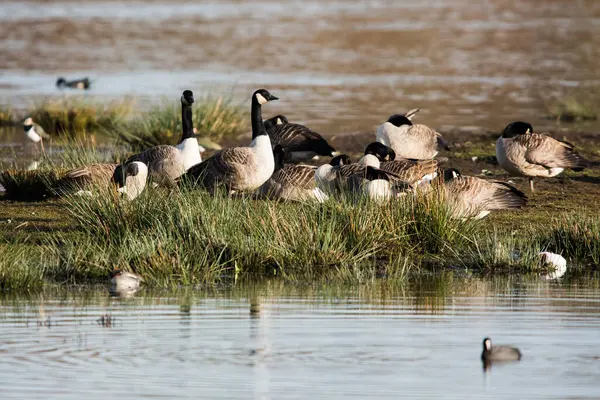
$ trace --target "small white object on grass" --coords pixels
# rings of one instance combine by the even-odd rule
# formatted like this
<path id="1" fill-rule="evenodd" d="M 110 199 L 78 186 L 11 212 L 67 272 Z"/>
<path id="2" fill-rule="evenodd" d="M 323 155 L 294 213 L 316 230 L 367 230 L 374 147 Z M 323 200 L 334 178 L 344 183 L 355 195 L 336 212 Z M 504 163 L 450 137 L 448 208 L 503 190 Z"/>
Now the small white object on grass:
<path id="1" fill-rule="evenodd" d="M 554 271 L 544 276 L 544 278 L 549 280 L 561 278 L 566 272 L 567 268 L 566 259 L 560 255 L 555 253 L 547 252 L 539 252 L 541 264 L 546 265 L 553 267 Z"/>

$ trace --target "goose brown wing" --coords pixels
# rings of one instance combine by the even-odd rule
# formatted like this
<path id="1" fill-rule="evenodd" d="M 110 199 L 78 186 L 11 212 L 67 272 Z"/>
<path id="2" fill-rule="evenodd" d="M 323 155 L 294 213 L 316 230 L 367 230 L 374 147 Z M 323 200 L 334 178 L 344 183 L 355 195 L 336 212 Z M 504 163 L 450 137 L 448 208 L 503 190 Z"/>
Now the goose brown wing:
<path id="1" fill-rule="evenodd" d="M 545 134 L 533 133 L 520 135 L 514 139 L 527 149 L 525 155 L 526 162 L 543 166 L 547 168 L 583 168 L 587 166 L 588 162 L 582 157 L 574 151 L 573 147 L 570 143 L 557 140 Z"/>
<path id="2" fill-rule="evenodd" d="M 280 144 L 289 152 L 315 151 L 317 153 L 323 155 L 330 155 L 335 151 L 320 134 L 303 125 L 290 123 L 273 126 L 268 132 L 270 138 L 273 145 Z"/>
<path id="3" fill-rule="evenodd" d="M 232 148 L 228 148 L 218 152 L 211 157 L 200 163 L 190 168 L 185 175 L 186 179 L 190 179 L 196 183 L 206 187 L 212 187 L 219 183 L 229 183 L 235 176 L 238 167 L 251 164 L 253 161 L 251 149 L 242 147 L 236 147 Z"/>
<path id="4" fill-rule="evenodd" d="M 70 170 L 65 173 L 65 178 L 74 179 L 87 179 L 95 181 L 98 180 L 106 180 L 107 182 L 111 179 L 117 164 L 111 163 L 97 163 L 84 166 Z"/>
<path id="5" fill-rule="evenodd" d="M 527 202 L 527 198 L 524 193 L 510 185 L 502 182 L 492 182 L 476 177 L 462 176 L 446 184 L 447 189 L 450 196 L 462 209 L 474 211 L 477 210 L 497 210 L 519 208 L 523 207 Z"/>
<path id="6" fill-rule="evenodd" d="M 396 159 L 398 160 L 381 162 L 380 169 L 390 172 L 399 176 L 403 180 L 412 184 L 420 180 L 425 176 L 433 174 L 438 169 L 438 161 L 433 159 L 426 160 Z"/>
<path id="7" fill-rule="evenodd" d="M 283 187 L 292 186 L 302 189 L 311 189 L 315 187 L 315 174 L 317 167 L 305 165 L 298 165 L 286 164 L 284 168 L 274 173 L 273 178 L 283 186 Z"/>

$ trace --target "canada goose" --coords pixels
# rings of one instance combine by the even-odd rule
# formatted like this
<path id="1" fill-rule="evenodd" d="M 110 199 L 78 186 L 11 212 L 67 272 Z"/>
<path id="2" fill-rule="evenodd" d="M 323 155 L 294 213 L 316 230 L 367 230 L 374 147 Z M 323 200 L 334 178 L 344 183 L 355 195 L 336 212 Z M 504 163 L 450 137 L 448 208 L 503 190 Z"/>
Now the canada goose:
<path id="1" fill-rule="evenodd" d="M 358 163 L 352 163 L 351 159 L 346 155 L 335 156 L 328 164 L 321 165 L 317 170 L 315 177 L 316 184 L 320 189 L 329 194 L 339 192 L 345 188 L 348 184 L 352 184 L 351 190 L 358 190 L 357 182 L 362 182 L 367 167 L 370 166 L 377 168 L 381 162 L 394 156 L 393 151 L 380 143 L 372 143 L 365 149 L 365 153 Z M 388 173 L 388 179 L 395 181 L 399 178 L 392 173 Z M 349 182 L 349 177 L 353 177 L 351 182 Z"/>
<path id="2" fill-rule="evenodd" d="M 287 162 L 297 162 L 308 161 L 317 156 L 324 156 L 333 157 L 335 152 L 334 148 L 328 144 L 326 140 L 319 134 L 313 131 L 309 128 L 303 125 L 292 123 L 274 124 L 267 132 L 273 144 L 273 145 L 280 144 L 285 148 L 289 156 Z"/>
<path id="3" fill-rule="evenodd" d="M 522 355 L 519 349 L 513 347 L 501 345 L 492 346 L 492 342 L 490 338 L 486 337 L 483 341 L 483 350 L 481 356 L 482 361 L 487 362 L 496 362 L 517 361 L 521 359 Z"/>
<path id="4" fill-rule="evenodd" d="M 35 123 L 31 117 L 28 117 L 24 122 L 24 131 L 26 136 L 31 142 L 36 143 L 40 143 L 42 151 L 45 151 L 43 144 L 43 140 L 52 138 L 44 130 L 39 124 Z"/>
<path id="5" fill-rule="evenodd" d="M 125 296 L 131 295 L 140 289 L 140 284 L 144 281 L 140 275 L 130 272 L 119 269 L 115 269 L 110 272 L 110 284 L 109 289 L 110 293 L 114 295 Z"/>
<path id="6" fill-rule="evenodd" d="M 148 175 L 148 171 L 147 167 L 143 162 L 135 161 L 125 165 L 119 165 L 115 168 L 112 176 L 112 180 L 117 186 L 117 191 L 126 195 L 130 201 L 138 197 L 145 188 Z"/>
<path id="7" fill-rule="evenodd" d="M 193 92 L 189 90 L 185 90 L 181 96 L 182 114 L 182 135 L 180 143 L 176 146 L 166 145 L 157 145 L 129 158 L 125 163 L 126 164 L 136 161 L 146 164 L 153 183 L 169 187 L 173 186 L 176 179 L 178 178 L 193 166 L 201 162 L 200 149 L 198 142 L 194 135 L 192 119 L 192 105 L 194 102 Z"/>
<path id="8" fill-rule="evenodd" d="M 366 195 L 369 199 L 382 202 L 398 196 L 402 193 L 405 193 L 412 188 L 408 183 L 403 181 L 397 176 L 389 172 L 367 165 L 364 170 L 349 177 L 348 180 L 348 185 L 351 191 L 355 193 L 360 193 Z"/>
<path id="9" fill-rule="evenodd" d="M 438 169 L 439 161 L 434 159 L 420 160 L 399 158 L 398 160 L 394 151 L 383 144 L 378 142 L 373 142 L 367 146 L 366 154 L 370 148 L 372 153 L 376 152 L 380 155 L 387 155 L 387 159 L 384 157 L 382 162 L 379 158 L 371 156 L 367 159 L 367 154 L 363 159 L 371 166 L 393 174 L 401 178 L 401 180 L 412 185 L 416 185 L 431 181 L 438 175 Z"/>
<path id="10" fill-rule="evenodd" d="M 56 83 L 56 85 L 59 89 L 68 88 L 76 89 L 85 90 L 89 89 L 91 82 L 88 77 L 81 79 L 76 79 L 71 81 L 67 81 L 64 77 L 59 77 Z"/>
<path id="11" fill-rule="evenodd" d="M 285 164 L 284 161 L 286 154 L 285 149 L 280 145 L 276 145 L 273 150 L 275 164 L 275 168 L 272 175 L 258 190 L 258 195 L 274 199 L 278 199 L 292 201 L 298 201 L 315 200 L 321 203 L 325 201 L 328 197 L 321 189 L 317 188 L 315 181 L 316 166 L 304 165 Z"/>
<path id="12" fill-rule="evenodd" d="M 576 171 L 584 168 L 590 163 L 575 152 L 572 144 L 552 138 L 548 134 L 534 133 L 531 125 L 525 122 L 516 121 L 508 124 L 496 143 L 496 155 L 499 165 L 510 174 L 529 177 L 530 189 L 534 191 L 533 177 L 553 177 L 561 173 L 566 167 Z"/>
<path id="13" fill-rule="evenodd" d="M 194 184 L 202 187 L 213 193 L 217 186 L 225 186 L 229 192 L 236 191 L 255 190 L 267 181 L 274 172 L 274 158 L 270 139 L 265 129 L 261 114 L 261 106 L 278 98 L 272 95 L 266 89 L 258 89 L 252 96 L 251 114 L 252 132 L 252 140 L 249 146 L 228 148 L 218 152 L 203 162 L 191 168 L 185 175 L 186 180 L 191 180 Z"/>
<path id="14" fill-rule="evenodd" d="M 541 266 L 550 267 L 554 270 L 548 274 L 543 277 L 546 279 L 557 279 L 561 277 L 566 273 L 567 267 L 566 259 L 560 255 L 555 253 L 547 252 L 539 252 Z"/>
<path id="15" fill-rule="evenodd" d="M 80 195 L 91 195 L 91 189 L 95 186 L 109 186 L 115 170 L 118 165 L 113 163 L 97 163 L 80 167 L 67 171 L 63 177 L 56 184 L 56 191 L 58 195 L 63 195 L 68 193 L 72 193 Z"/>
<path id="16" fill-rule="evenodd" d="M 392 148 L 398 156 L 409 159 L 431 159 L 437 155 L 439 146 L 449 151 L 448 146 L 438 132 L 422 124 L 413 124 L 410 119 L 418 110 L 412 110 L 405 114 L 395 114 L 389 117 L 389 119 L 378 128 L 376 136 L 376 141 Z"/>
<path id="17" fill-rule="evenodd" d="M 491 211 L 496 210 L 516 209 L 521 208 L 527 204 L 527 198 L 525 194 L 507 183 L 495 181 L 488 181 L 480 178 L 468 176 L 462 176 L 458 170 L 452 168 L 444 170 L 444 181 L 443 188 L 445 197 L 444 200 L 448 203 L 455 218 L 471 218 L 480 219 L 488 215 Z"/>
<path id="18" fill-rule="evenodd" d="M 269 131 L 269 128 L 270 129 L 276 125 L 281 125 L 286 124 L 290 121 L 284 116 L 282 115 L 278 115 L 276 116 L 266 120 L 263 122 L 266 130 Z"/>

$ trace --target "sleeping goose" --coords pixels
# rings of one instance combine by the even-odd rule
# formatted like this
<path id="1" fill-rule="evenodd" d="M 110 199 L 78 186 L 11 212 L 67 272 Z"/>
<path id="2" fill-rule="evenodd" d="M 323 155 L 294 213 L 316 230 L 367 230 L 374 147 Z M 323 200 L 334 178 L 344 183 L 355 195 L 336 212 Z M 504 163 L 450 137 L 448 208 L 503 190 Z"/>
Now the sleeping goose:
<path id="1" fill-rule="evenodd" d="M 193 92 L 189 90 L 185 90 L 181 96 L 182 114 L 182 135 L 180 143 L 176 146 L 166 145 L 157 145 L 129 158 L 125 163 L 125 165 L 134 161 L 139 161 L 147 165 L 149 173 L 153 183 L 169 187 L 173 186 L 176 179 L 178 178 L 193 166 L 201 162 L 200 149 L 198 141 L 194 136 L 192 117 L 192 105 L 194 102 Z"/>
<path id="2" fill-rule="evenodd" d="M 376 141 L 392 148 L 398 156 L 410 159 L 431 159 L 437 155 L 439 146 L 449 151 L 448 146 L 438 132 L 422 124 L 413 124 L 410 119 L 416 112 L 414 109 L 405 114 L 395 114 L 389 117 L 388 121 L 383 124 L 378 128 L 376 136 Z"/>
<path id="3" fill-rule="evenodd" d="M 31 142 L 36 143 L 40 143 L 42 151 L 44 151 L 43 140 L 46 139 L 50 139 L 50 137 L 39 124 L 35 123 L 31 117 L 28 117 L 24 122 L 24 131 L 26 136 Z"/>
<path id="4" fill-rule="evenodd" d="M 317 170 L 315 174 L 315 181 L 318 187 L 326 193 L 331 194 L 342 191 L 348 184 L 348 179 L 357 174 L 364 174 L 367 166 L 378 168 L 381 161 L 388 160 L 392 154 L 389 148 L 379 143 L 371 144 L 365 149 L 365 153 L 358 163 L 352 163 L 351 159 L 346 155 L 335 156 L 328 164 L 321 165 Z M 394 180 L 393 173 L 389 175 Z"/>
<path id="5" fill-rule="evenodd" d="M 118 192 L 126 195 L 129 200 L 133 200 L 142 193 L 146 185 L 148 174 L 147 166 L 143 163 L 138 161 L 135 161 L 125 165 L 118 165 L 114 170 L 112 177 L 112 182 L 116 184 Z"/>
<path id="6" fill-rule="evenodd" d="M 399 196 L 403 193 L 407 193 L 411 188 L 410 184 L 402 180 L 401 177 L 389 172 L 367 165 L 364 170 L 351 176 L 347 179 L 348 185 L 351 192 L 365 195 L 372 200 L 383 202 Z"/>
<path id="7" fill-rule="evenodd" d="M 438 175 L 438 167 L 439 161 L 434 159 L 420 160 L 399 158 L 398 160 L 394 151 L 383 144 L 378 142 L 373 142 L 367 146 L 366 152 L 371 148 L 371 152 L 383 155 L 387 155 L 387 159 L 381 161 L 377 158 L 372 156 L 368 159 L 368 165 L 393 174 L 400 177 L 403 181 L 412 185 L 417 185 L 431 181 Z M 362 159 L 366 159 L 366 155 Z"/>
<path id="8" fill-rule="evenodd" d="M 81 79 L 76 79 L 71 81 L 67 81 L 64 77 L 59 77 L 56 83 L 56 85 L 59 89 L 68 88 L 76 89 L 85 90 L 89 89 L 91 82 L 88 77 Z"/>
<path id="9" fill-rule="evenodd" d="M 581 170 L 587 166 L 589 162 L 575 152 L 573 146 L 569 143 L 552 138 L 548 134 L 534 133 L 531 125 L 525 122 L 516 121 L 508 124 L 496 143 L 496 155 L 499 165 L 511 175 L 524 176 L 529 177 L 530 189 L 534 191 L 533 177 L 553 177 L 559 175 L 566 167 L 575 170 Z"/>
<path id="10" fill-rule="evenodd" d="M 275 165 L 275 169 L 273 174 L 258 190 L 258 196 L 289 201 L 298 201 L 315 200 L 321 203 L 325 201 L 328 197 L 323 191 L 316 186 L 315 179 L 316 166 L 304 165 L 285 164 L 286 150 L 280 145 L 276 145 L 273 150 Z"/>
<path id="11" fill-rule="evenodd" d="M 274 172 L 274 158 L 270 139 L 265 129 L 261 114 L 261 106 L 278 98 L 272 95 L 265 88 L 255 91 L 252 97 L 251 113 L 252 133 L 252 140 L 249 146 L 228 148 L 218 152 L 203 162 L 189 169 L 185 176 L 185 181 L 191 181 L 193 185 L 202 187 L 213 193 L 217 187 L 224 186 L 229 192 L 238 191 L 255 190 L 267 181 Z"/>
<path id="12" fill-rule="evenodd" d="M 279 144 L 283 146 L 289 155 L 288 162 L 299 162 L 308 161 L 317 156 L 324 156 L 333 157 L 335 152 L 334 148 L 328 144 L 326 140 L 319 134 L 315 132 L 303 125 L 292 123 L 274 124 L 268 131 L 268 135 L 274 145 Z"/>
<path id="13" fill-rule="evenodd" d="M 526 205 L 528 200 L 525 194 L 514 187 L 506 183 L 495 181 L 488 181 L 480 178 L 468 176 L 462 176 L 458 170 L 452 168 L 444 170 L 444 178 L 443 191 L 444 199 L 450 207 L 452 213 L 455 218 L 471 218 L 480 219 L 486 216 L 492 211 L 496 210 L 519 209 Z"/>
<path id="14" fill-rule="evenodd" d="M 263 122 L 266 130 L 268 131 L 273 127 L 276 125 L 281 125 L 286 124 L 289 122 L 287 118 L 282 115 L 278 115 L 276 116 L 266 120 Z"/>
<path id="15" fill-rule="evenodd" d="M 56 192 L 60 195 L 71 193 L 79 195 L 92 195 L 92 189 L 96 186 L 104 186 L 108 187 L 114 174 L 115 168 L 119 165 L 112 163 L 97 163 L 80 167 L 67 171 L 63 177 L 56 183 Z"/>

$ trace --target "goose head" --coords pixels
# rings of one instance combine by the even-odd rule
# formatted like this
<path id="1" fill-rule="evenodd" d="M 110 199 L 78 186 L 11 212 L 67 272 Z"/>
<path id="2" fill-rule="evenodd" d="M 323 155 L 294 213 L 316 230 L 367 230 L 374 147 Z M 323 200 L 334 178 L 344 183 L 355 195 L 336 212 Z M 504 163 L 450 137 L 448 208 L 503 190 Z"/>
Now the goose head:
<path id="1" fill-rule="evenodd" d="M 492 347 L 492 343 L 490 338 L 488 337 L 487 337 L 483 339 L 483 350 L 487 352 L 491 351 Z"/>
<path id="2" fill-rule="evenodd" d="M 352 161 L 348 155 L 342 154 L 332 158 L 329 164 L 329 165 L 334 166 L 339 166 L 348 165 L 352 163 Z"/>
<path id="3" fill-rule="evenodd" d="M 502 138 L 513 138 L 520 135 L 528 134 L 533 132 L 533 127 L 529 123 L 518 121 L 510 123 L 506 126 L 502 133 Z"/>
<path id="4" fill-rule="evenodd" d="M 396 157 L 394 150 L 383 144 L 378 142 L 371 142 L 366 148 L 364 154 L 365 156 L 372 155 L 376 157 L 380 162 L 385 161 L 393 161 Z"/>
<path id="5" fill-rule="evenodd" d="M 283 169 L 285 163 L 286 153 L 287 153 L 283 146 L 282 146 L 278 144 L 274 146 L 273 151 L 274 158 L 275 164 L 274 172 Z"/>
<path id="6" fill-rule="evenodd" d="M 288 123 L 288 119 L 283 115 L 278 115 L 276 116 L 271 118 L 264 121 L 264 126 L 267 131 L 274 127 L 276 125 L 281 125 L 286 124 Z"/>
<path id="7" fill-rule="evenodd" d="M 258 104 L 263 105 L 271 101 L 278 100 L 278 97 L 274 96 L 271 94 L 265 89 L 260 89 L 254 92 L 252 102 L 256 101 Z"/>
<path id="8" fill-rule="evenodd" d="M 124 165 L 118 165 L 115 169 L 112 180 L 116 184 L 118 192 L 126 194 L 131 201 L 142 192 L 145 186 L 148 173 L 147 165 L 139 161 L 135 161 Z"/>
<path id="9" fill-rule="evenodd" d="M 413 124 L 412 123 L 409 118 L 403 114 L 394 114 L 388 118 L 387 122 L 397 127 L 404 126 L 402 125 L 407 125 L 411 126 Z"/>
<path id="10" fill-rule="evenodd" d="M 181 98 L 181 103 L 184 105 L 190 105 L 194 103 L 194 99 L 193 92 L 190 90 L 185 90 L 182 95 Z"/>
<path id="11" fill-rule="evenodd" d="M 65 78 L 64 77 L 60 77 L 57 79 L 56 86 L 63 87 L 61 86 L 66 86 L 67 82 Z"/>
<path id="12" fill-rule="evenodd" d="M 461 175 L 460 171 L 454 168 L 449 168 L 445 170 L 444 171 L 444 182 L 448 182 L 452 180 L 460 177 Z"/>

